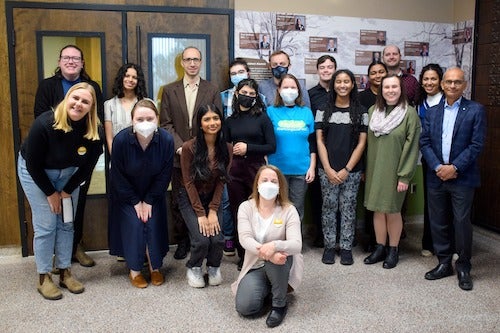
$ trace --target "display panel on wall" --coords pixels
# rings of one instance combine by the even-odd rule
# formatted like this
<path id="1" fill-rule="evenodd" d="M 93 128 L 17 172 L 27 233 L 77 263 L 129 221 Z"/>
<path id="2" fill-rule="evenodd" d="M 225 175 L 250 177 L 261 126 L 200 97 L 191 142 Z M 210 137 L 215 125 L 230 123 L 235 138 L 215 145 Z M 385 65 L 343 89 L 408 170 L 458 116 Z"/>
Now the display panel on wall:
<path id="1" fill-rule="evenodd" d="M 455 24 L 347 17 L 312 15 L 293 13 L 235 11 L 235 56 L 264 61 L 268 61 L 269 55 L 276 50 L 283 50 L 289 54 L 291 62 L 290 72 L 305 81 L 308 89 L 317 84 L 318 78 L 312 67 L 313 61 L 325 53 L 335 57 L 339 68 L 349 68 L 361 78 L 367 74 L 367 67 L 372 61 L 381 59 L 384 47 L 393 44 L 400 48 L 402 56 L 401 66 L 402 70 L 418 77 L 422 67 L 430 63 L 437 63 L 444 67 L 458 66 L 463 68 L 469 78 L 472 61 L 472 21 L 460 22 Z M 466 90 L 466 95 L 470 95 L 470 90 Z"/>

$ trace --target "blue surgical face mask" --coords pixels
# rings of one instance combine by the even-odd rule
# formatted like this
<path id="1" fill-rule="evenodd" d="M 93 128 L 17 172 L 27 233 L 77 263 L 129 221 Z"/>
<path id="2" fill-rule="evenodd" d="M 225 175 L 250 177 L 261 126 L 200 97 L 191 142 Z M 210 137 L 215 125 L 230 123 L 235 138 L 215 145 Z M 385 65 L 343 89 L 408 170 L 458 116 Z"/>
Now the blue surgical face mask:
<path id="1" fill-rule="evenodd" d="M 245 79 L 248 79 L 248 73 L 243 73 L 241 74 L 236 74 L 231 76 L 231 81 L 234 86 L 237 86 L 239 83 L 240 82 Z"/>
<path id="2" fill-rule="evenodd" d="M 278 66 L 274 68 L 272 68 L 272 72 L 273 76 L 277 79 L 280 79 L 282 76 L 283 75 L 287 74 L 288 70 L 288 67 Z"/>

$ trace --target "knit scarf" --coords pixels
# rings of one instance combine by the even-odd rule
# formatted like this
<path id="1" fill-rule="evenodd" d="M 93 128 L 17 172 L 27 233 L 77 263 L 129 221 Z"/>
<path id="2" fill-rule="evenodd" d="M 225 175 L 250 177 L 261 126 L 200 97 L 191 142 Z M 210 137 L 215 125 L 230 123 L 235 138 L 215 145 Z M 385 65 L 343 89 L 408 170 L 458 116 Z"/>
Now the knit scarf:
<path id="1" fill-rule="evenodd" d="M 370 120 L 369 125 L 370 130 L 372 130 L 375 136 L 378 137 L 382 135 L 387 135 L 402 122 L 406 114 L 407 108 L 407 104 L 400 104 L 391 111 L 386 116 L 386 108 L 382 109 L 382 110 L 375 107 Z"/>

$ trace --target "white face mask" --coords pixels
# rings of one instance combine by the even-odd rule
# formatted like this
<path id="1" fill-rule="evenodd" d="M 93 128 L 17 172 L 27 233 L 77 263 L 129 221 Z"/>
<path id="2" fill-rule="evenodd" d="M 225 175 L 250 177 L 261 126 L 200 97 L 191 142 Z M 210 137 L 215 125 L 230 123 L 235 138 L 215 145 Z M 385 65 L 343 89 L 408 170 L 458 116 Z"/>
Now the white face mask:
<path id="1" fill-rule="evenodd" d="M 145 121 L 144 121 L 136 123 L 133 127 L 134 131 L 135 132 L 139 134 L 145 138 L 149 137 L 157 128 L 157 123 L 155 122 Z"/>
<path id="2" fill-rule="evenodd" d="M 258 186 L 258 191 L 259 193 L 264 199 L 269 200 L 276 198 L 279 192 L 279 185 L 271 182 L 266 182 L 260 183 Z"/>
<path id="3" fill-rule="evenodd" d="M 283 101 L 286 106 L 290 106 L 295 105 L 295 101 L 298 96 L 298 89 L 289 88 L 285 88 L 280 91 L 280 95 Z"/>

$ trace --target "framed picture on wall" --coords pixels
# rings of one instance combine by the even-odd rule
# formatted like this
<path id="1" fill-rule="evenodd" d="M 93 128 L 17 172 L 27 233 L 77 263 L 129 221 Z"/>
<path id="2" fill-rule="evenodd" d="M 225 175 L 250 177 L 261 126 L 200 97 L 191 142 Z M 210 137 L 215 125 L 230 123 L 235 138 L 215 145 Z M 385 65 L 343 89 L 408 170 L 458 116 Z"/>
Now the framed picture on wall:
<path id="1" fill-rule="evenodd" d="M 385 46 L 386 44 L 386 31 L 378 30 L 360 30 L 360 44 L 365 45 L 378 45 Z"/>
<path id="2" fill-rule="evenodd" d="M 333 37 L 309 37 L 309 51 L 312 52 L 327 52 L 336 53 L 337 51 L 337 38 Z"/>

